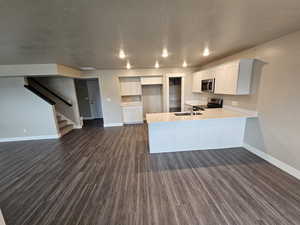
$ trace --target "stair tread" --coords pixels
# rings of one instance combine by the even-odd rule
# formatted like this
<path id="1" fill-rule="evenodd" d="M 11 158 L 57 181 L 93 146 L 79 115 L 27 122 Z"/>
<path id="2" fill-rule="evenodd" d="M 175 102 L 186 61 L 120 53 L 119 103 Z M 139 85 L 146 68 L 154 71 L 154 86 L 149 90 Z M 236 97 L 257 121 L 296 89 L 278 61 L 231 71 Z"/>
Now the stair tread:
<path id="1" fill-rule="evenodd" d="M 60 129 L 66 126 L 67 124 L 68 126 L 68 121 L 66 120 L 61 120 L 63 121 L 58 121 L 58 125 Z"/>
<path id="2" fill-rule="evenodd" d="M 69 124 L 65 126 L 61 128 L 60 127 L 60 132 L 61 136 L 63 136 L 67 134 L 68 133 L 73 130 L 74 127 L 73 124 Z"/>
<path id="3" fill-rule="evenodd" d="M 68 124 L 60 128 L 60 130 L 67 129 L 67 128 L 71 128 L 72 127 L 73 129 L 73 125 L 72 124 Z"/>

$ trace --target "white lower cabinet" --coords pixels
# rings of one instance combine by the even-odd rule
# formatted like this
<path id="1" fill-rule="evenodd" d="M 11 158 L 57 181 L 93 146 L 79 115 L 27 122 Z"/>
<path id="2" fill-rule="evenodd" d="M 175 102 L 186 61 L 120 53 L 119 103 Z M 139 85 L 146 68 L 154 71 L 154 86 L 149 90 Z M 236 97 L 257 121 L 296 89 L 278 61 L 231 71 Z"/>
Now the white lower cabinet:
<path id="1" fill-rule="evenodd" d="M 124 106 L 122 107 L 123 113 L 123 122 L 124 124 L 128 124 L 143 123 L 143 107 L 141 106 Z"/>

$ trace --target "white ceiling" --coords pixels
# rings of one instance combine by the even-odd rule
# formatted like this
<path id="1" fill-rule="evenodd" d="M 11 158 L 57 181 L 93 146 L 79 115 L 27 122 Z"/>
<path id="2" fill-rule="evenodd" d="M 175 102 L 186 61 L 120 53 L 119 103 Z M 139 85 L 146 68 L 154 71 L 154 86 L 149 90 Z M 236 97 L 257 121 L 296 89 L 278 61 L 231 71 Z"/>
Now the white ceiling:
<path id="1" fill-rule="evenodd" d="M 75 67 L 93 66 L 99 69 L 114 69 L 125 68 L 126 62 L 116 57 L 121 46 L 128 56 L 133 68 L 144 68 L 153 67 L 156 59 L 160 61 L 161 67 L 180 67 L 184 58 L 190 66 L 195 66 L 211 60 L 261 43 L 300 29 L 300 0 L 294 0 L 105 0 L 50 0 L 46 1 L 28 0 L 5 0 L 0 2 L 0 64 L 20 64 L 57 63 Z M 212 52 L 210 57 L 204 58 L 201 53 L 207 44 Z M 167 59 L 162 59 L 161 53 L 164 46 L 168 48 L 170 55 Z"/>

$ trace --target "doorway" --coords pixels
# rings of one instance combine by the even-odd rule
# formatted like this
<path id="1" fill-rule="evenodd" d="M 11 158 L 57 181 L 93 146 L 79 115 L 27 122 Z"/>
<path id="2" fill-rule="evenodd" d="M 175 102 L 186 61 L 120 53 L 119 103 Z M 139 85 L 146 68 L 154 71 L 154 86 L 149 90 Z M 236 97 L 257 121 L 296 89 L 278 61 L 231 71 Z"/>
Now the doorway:
<path id="1" fill-rule="evenodd" d="M 75 80 L 76 92 L 78 101 L 80 116 L 82 118 L 83 122 L 83 126 L 91 125 L 91 123 L 94 127 L 96 124 L 102 127 L 103 125 L 103 117 L 100 90 L 99 84 L 99 80 L 96 78 L 92 79 L 77 79 Z"/>
<path id="2" fill-rule="evenodd" d="M 185 74 L 183 73 L 172 73 L 170 74 L 166 74 L 165 80 L 164 95 L 164 112 L 183 112 L 185 103 L 184 100 L 184 88 Z"/>
<path id="3" fill-rule="evenodd" d="M 182 89 L 181 91 L 182 85 L 182 77 L 170 77 L 169 80 L 169 112 L 180 112 L 182 111 L 181 107 L 182 103 L 181 95 Z"/>

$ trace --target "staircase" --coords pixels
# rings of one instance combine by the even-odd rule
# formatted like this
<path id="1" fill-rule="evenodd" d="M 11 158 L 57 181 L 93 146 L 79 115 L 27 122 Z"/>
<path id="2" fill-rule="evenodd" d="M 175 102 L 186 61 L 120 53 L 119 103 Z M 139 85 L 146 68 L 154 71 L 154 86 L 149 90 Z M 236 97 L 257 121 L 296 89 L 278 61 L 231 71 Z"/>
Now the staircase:
<path id="1" fill-rule="evenodd" d="M 60 132 L 61 137 L 65 135 L 71 131 L 73 130 L 74 126 L 73 124 L 69 124 L 67 120 L 63 119 L 62 116 L 57 114 L 56 117 L 57 115 L 57 120 Z"/>

